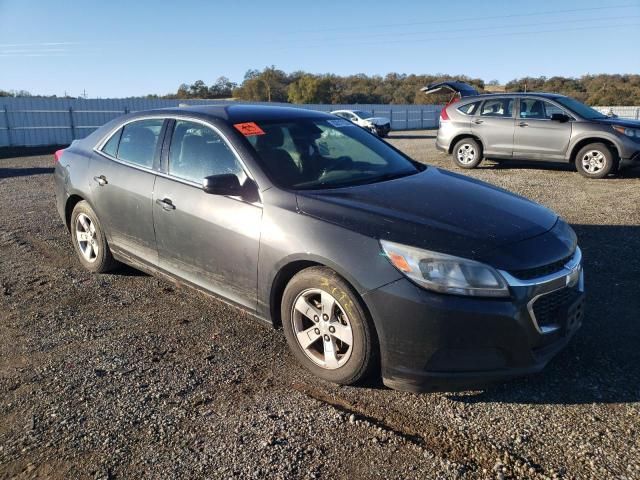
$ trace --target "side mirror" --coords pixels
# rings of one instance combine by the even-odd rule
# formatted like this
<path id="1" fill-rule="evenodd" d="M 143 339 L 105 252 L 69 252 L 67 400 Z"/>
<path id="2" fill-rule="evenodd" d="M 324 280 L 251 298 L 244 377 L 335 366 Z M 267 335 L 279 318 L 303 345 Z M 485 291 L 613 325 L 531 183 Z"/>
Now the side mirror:
<path id="1" fill-rule="evenodd" d="M 242 189 L 238 177 L 234 174 L 223 174 L 219 175 L 214 175 L 203 178 L 203 189 L 207 194 L 230 196 L 238 196 L 242 194 Z"/>
<path id="2" fill-rule="evenodd" d="M 554 121 L 556 121 L 562 123 L 569 121 L 569 117 L 567 115 L 560 113 L 553 113 L 551 116 L 551 120 Z"/>

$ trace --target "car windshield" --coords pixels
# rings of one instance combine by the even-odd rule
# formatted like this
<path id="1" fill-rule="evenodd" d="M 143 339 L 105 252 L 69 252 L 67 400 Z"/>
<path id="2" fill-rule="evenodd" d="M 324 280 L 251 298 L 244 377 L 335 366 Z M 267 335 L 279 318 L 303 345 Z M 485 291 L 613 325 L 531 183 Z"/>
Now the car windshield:
<path id="1" fill-rule="evenodd" d="M 363 129 L 344 119 L 297 119 L 284 122 L 254 122 L 258 128 L 249 133 L 246 137 L 261 159 L 264 168 L 275 183 L 284 188 L 297 189 L 319 189 L 345 187 L 383 181 L 413 174 L 423 169 L 399 152 Z"/>
<path id="2" fill-rule="evenodd" d="M 369 112 L 363 111 L 353 111 L 354 114 L 363 119 L 371 118 L 372 116 L 373 115 Z"/>
<path id="3" fill-rule="evenodd" d="M 568 97 L 557 97 L 553 99 L 558 103 L 564 106 L 581 117 L 586 119 L 590 119 L 607 118 L 604 114 L 572 98 Z"/>

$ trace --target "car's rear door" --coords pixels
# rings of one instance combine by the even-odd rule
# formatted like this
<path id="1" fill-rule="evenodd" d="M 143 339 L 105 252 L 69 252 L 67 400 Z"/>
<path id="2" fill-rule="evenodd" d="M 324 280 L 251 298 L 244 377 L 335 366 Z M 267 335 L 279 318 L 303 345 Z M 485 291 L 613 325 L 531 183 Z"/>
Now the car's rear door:
<path id="1" fill-rule="evenodd" d="M 215 293 L 251 310 L 255 310 L 257 295 L 257 269 L 262 211 L 259 201 L 236 197 L 208 194 L 202 188 L 204 176 L 234 173 L 242 183 L 252 182 L 237 155 L 220 131 L 207 124 L 192 120 L 176 119 L 171 125 L 163 151 L 163 173 L 156 181 L 154 199 L 154 222 L 161 268 L 195 285 Z"/>
<path id="2" fill-rule="evenodd" d="M 161 118 L 148 118 L 128 122 L 95 148 L 92 161 L 91 196 L 92 205 L 108 235 L 110 245 L 114 252 L 136 257 L 152 264 L 157 264 L 157 253 L 152 214 L 153 192 L 156 175 L 155 167 L 159 164 L 160 152 L 165 124 L 165 120 Z"/>
<path id="3" fill-rule="evenodd" d="M 557 105 L 541 98 L 531 97 L 524 97 L 519 100 L 518 118 L 516 122 L 514 141 L 514 157 L 524 159 L 558 161 L 563 161 L 571 138 L 572 126 L 572 121 L 560 121 L 551 120 L 551 116 L 555 113 L 565 114 L 569 118 L 569 114 Z"/>
<path id="4" fill-rule="evenodd" d="M 485 99 L 471 119 L 471 132 L 481 140 L 483 147 L 484 155 L 488 157 L 505 158 L 511 157 L 513 153 L 513 149 L 515 118 L 514 97 L 493 97 Z"/>

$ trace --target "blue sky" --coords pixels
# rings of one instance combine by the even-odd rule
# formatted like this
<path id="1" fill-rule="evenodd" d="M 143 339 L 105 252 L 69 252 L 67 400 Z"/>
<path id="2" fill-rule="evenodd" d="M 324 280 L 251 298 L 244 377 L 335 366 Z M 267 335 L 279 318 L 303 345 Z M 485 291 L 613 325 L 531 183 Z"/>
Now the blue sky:
<path id="1" fill-rule="evenodd" d="M 525 75 L 578 76 L 588 73 L 640 73 L 639 35 L 640 29 L 640 0 L 476 1 L 348 1 L 344 0 L 302 1 L 172 1 L 126 0 L 93 1 L 0 0 L 0 89 L 24 89 L 35 93 L 79 96 L 85 89 L 89 97 L 116 97 L 175 92 L 180 83 L 203 79 L 208 85 L 222 74 L 239 83 L 247 69 L 275 65 L 282 70 L 340 74 L 431 73 L 464 74 L 502 82 Z"/>

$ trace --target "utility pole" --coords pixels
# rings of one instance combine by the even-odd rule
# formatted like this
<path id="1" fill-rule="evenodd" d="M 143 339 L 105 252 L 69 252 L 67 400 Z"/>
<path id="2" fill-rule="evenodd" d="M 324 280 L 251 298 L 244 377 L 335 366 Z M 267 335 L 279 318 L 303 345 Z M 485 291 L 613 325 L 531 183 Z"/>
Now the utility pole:
<path id="1" fill-rule="evenodd" d="M 83 89 L 83 98 L 85 99 L 87 98 L 86 89 Z"/>

